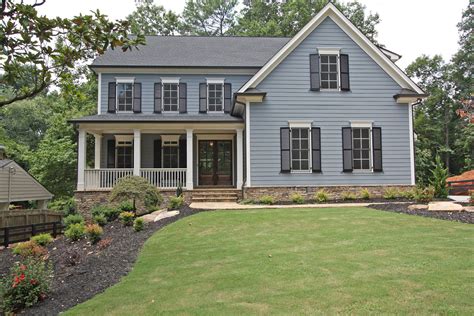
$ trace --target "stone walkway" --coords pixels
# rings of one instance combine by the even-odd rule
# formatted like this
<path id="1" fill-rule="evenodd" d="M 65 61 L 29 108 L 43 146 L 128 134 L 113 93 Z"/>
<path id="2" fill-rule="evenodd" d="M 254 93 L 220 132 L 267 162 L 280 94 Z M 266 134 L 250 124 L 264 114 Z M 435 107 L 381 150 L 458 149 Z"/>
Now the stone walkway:
<path id="1" fill-rule="evenodd" d="M 172 217 L 177 215 L 181 212 L 177 211 L 166 211 L 166 209 L 161 209 L 163 210 L 160 210 L 141 216 L 145 222 L 149 223 L 150 222 L 156 222 L 165 218 Z"/>

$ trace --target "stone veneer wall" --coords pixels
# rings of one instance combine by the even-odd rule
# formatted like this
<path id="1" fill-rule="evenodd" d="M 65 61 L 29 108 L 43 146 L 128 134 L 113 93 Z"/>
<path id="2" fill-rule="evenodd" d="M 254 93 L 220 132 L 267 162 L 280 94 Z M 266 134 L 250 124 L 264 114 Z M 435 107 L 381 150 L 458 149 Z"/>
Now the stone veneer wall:
<path id="1" fill-rule="evenodd" d="M 91 210 L 95 205 L 102 204 L 107 204 L 110 202 L 108 200 L 110 192 L 109 190 L 105 191 L 76 191 L 74 195 L 76 202 L 77 208 L 77 212 L 81 214 L 84 218 L 89 219 L 91 218 Z M 163 202 L 161 207 L 167 207 L 170 197 L 176 195 L 176 190 L 159 190 L 163 197 Z M 191 196 L 190 192 L 183 191 L 183 194 L 185 198 L 185 201 L 188 205 L 191 201 Z"/>
<path id="2" fill-rule="evenodd" d="M 358 196 L 363 189 L 367 189 L 369 191 L 372 198 L 382 198 L 385 190 L 388 188 L 394 188 L 405 191 L 414 188 L 414 186 L 408 185 L 387 185 L 383 186 L 313 186 L 275 187 L 250 187 L 244 188 L 244 199 L 254 200 L 258 201 L 262 196 L 267 195 L 273 196 L 276 202 L 286 202 L 291 201 L 290 197 L 292 193 L 299 193 L 307 200 L 313 200 L 313 197 L 316 192 L 323 189 L 328 193 L 330 200 L 342 199 L 343 192 L 349 192 Z"/>

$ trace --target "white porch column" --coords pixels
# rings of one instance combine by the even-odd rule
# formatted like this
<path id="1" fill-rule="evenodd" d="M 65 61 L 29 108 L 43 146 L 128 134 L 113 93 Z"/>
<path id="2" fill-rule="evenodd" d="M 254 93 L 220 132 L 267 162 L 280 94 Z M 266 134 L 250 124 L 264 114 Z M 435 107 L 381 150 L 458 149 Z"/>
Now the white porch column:
<path id="1" fill-rule="evenodd" d="M 135 129 L 134 132 L 134 157 L 133 170 L 133 174 L 136 176 L 140 176 L 141 158 L 141 132 L 139 129 Z"/>
<path id="2" fill-rule="evenodd" d="M 236 152 L 237 150 L 236 157 L 237 166 L 236 173 L 236 187 L 241 190 L 243 183 L 243 129 L 236 129 Z"/>
<path id="3" fill-rule="evenodd" d="M 186 151 L 187 162 L 186 167 L 187 165 L 186 176 L 186 189 L 188 190 L 192 190 L 193 188 L 193 129 L 186 129 L 186 139 L 187 153 Z"/>
<path id="4" fill-rule="evenodd" d="M 94 168 L 96 169 L 100 169 L 101 161 L 101 149 L 102 139 L 102 135 L 98 134 L 94 134 L 95 140 L 95 148 L 94 157 L 95 159 L 94 164 Z"/>
<path id="5" fill-rule="evenodd" d="M 78 141 L 78 164 L 77 191 L 81 191 L 85 190 L 85 183 L 84 178 L 85 178 L 86 156 L 86 131 L 81 129 L 79 130 Z"/>

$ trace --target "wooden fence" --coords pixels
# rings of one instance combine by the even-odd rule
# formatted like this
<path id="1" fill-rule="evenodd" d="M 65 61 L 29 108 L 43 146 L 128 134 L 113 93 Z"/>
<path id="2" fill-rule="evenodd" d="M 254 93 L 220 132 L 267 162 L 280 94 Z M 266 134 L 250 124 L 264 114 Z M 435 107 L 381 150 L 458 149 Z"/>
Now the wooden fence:
<path id="1" fill-rule="evenodd" d="M 472 193 L 474 190 L 474 179 L 470 179 L 472 180 L 467 180 L 451 181 L 447 183 L 450 196 L 451 195 L 469 195 L 471 191 Z"/>
<path id="2" fill-rule="evenodd" d="M 0 244 L 6 247 L 10 244 L 29 240 L 32 236 L 42 233 L 50 233 L 54 237 L 62 233 L 63 225 L 61 221 L 56 222 L 52 222 L 33 224 L 29 225 L 13 226 L 8 227 L 0 228 Z"/>
<path id="3" fill-rule="evenodd" d="M 0 228 L 10 227 L 15 226 L 20 226 L 53 222 L 61 222 L 62 218 L 62 214 L 53 211 L 45 210 L 9 210 L 11 211 L 1 212 L 0 210 Z"/>

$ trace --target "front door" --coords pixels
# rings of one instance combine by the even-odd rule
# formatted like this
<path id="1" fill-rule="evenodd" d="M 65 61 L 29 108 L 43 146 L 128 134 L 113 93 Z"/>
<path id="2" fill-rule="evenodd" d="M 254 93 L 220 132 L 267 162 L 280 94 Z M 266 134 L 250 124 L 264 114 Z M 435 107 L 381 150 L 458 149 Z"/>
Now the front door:
<path id="1" fill-rule="evenodd" d="M 199 140 L 199 185 L 204 186 L 232 186 L 232 141 L 228 140 Z"/>

